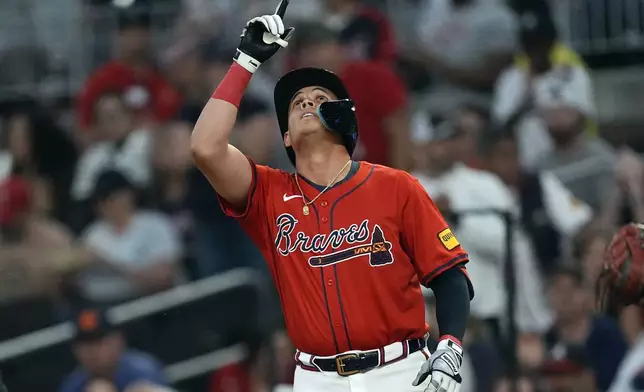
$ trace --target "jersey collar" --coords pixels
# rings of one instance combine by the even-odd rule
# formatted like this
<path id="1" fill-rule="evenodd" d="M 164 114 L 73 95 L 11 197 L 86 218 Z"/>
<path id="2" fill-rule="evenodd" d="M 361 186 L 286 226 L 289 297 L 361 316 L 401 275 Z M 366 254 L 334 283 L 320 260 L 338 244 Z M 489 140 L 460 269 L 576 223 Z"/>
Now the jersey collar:
<path id="1" fill-rule="evenodd" d="M 329 194 L 337 192 L 345 193 L 347 191 L 353 188 L 363 181 L 369 171 L 367 167 L 368 165 L 364 162 L 353 161 L 348 174 L 344 179 L 338 182 L 328 189 L 324 194 Z M 315 183 L 300 175 L 297 176 L 304 181 L 300 182 L 300 183 L 305 194 L 311 195 L 315 195 L 323 190 L 325 187 Z"/>

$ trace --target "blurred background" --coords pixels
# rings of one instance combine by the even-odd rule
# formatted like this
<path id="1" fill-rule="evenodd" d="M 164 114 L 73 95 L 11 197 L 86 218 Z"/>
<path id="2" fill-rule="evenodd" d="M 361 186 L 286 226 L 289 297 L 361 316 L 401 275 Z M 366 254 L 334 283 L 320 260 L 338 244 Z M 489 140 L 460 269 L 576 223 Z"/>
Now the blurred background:
<path id="1" fill-rule="evenodd" d="M 192 164 L 189 149 L 190 132 L 203 106 L 230 65 L 245 20 L 274 10 L 276 3 L 260 0 L 0 0 L 0 370 L 11 391 L 129 391 L 243 392 L 288 391 L 294 368 L 293 349 L 284 333 L 279 302 L 260 254 L 237 224 L 223 215 L 212 189 Z M 472 257 L 468 267 L 476 292 L 465 344 L 464 391 L 539 391 L 582 392 L 607 391 L 624 357 L 644 329 L 644 313 L 629 307 L 615 320 L 593 314 L 593 283 L 602 265 L 602 252 L 615 227 L 630 221 L 644 221 L 644 106 L 644 1 L 635 0 L 292 0 L 286 22 L 297 27 L 291 46 L 258 70 L 242 103 L 232 142 L 257 162 L 291 171 L 272 109 L 272 90 L 277 77 L 297 66 L 319 66 L 338 72 L 355 100 L 361 135 L 355 158 L 411 171 L 425 186 Z M 427 319 L 436 338 L 432 293 L 427 292 Z"/>

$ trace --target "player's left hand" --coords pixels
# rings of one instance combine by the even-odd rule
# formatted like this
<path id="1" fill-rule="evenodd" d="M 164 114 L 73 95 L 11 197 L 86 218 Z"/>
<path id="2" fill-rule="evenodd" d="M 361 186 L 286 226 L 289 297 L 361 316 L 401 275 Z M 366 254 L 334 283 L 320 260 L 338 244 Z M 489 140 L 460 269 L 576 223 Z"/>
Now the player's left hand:
<path id="1" fill-rule="evenodd" d="M 443 338 L 439 343 L 436 350 L 422 366 L 417 376 L 412 385 L 417 386 L 423 383 L 429 377 L 429 384 L 424 392 L 460 392 L 462 379 L 459 373 L 463 357 L 463 351 L 459 343 L 449 338 Z"/>

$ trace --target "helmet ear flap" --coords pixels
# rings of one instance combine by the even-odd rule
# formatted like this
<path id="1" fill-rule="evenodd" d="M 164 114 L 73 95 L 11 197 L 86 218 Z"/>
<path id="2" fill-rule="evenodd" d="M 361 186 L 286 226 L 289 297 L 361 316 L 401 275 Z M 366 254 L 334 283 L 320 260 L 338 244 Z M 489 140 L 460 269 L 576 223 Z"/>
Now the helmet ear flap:
<path id="1" fill-rule="evenodd" d="M 357 120 L 354 103 L 351 99 L 342 99 L 338 100 L 326 101 L 318 106 L 317 111 L 318 116 L 321 122 L 326 128 L 340 136 L 345 147 L 351 156 L 357 144 L 358 134 Z"/>
<path id="2" fill-rule="evenodd" d="M 357 119 L 355 113 L 355 107 L 353 101 L 349 99 L 343 99 L 324 102 L 318 106 L 317 113 L 324 126 L 328 129 L 339 134 L 344 138 L 345 136 L 357 138 Z"/>

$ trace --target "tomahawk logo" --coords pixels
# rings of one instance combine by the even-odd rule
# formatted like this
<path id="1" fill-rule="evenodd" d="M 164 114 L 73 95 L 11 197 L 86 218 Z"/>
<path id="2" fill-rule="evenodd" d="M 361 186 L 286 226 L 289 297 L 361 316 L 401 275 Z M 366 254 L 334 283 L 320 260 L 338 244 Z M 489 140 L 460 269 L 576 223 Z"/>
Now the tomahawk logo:
<path id="1" fill-rule="evenodd" d="M 279 254 L 286 256 L 294 252 L 311 253 L 315 254 L 308 259 L 309 266 L 318 268 L 335 264 L 359 257 L 367 257 L 371 266 L 376 267 L 393 263 L 394 259 L 391 251 L 392 243 L 386 240 L 383 231 L 380 226 L 376 224 L 370 230 L 368 218 L 364 220 L 359 224 L 353 224 L 346 228 L 333 229 L 329 234 L 316 234 L 311 236 L 301 231 L 295 232 L 298 221 L 291 214 L 282 214 L 277 218 L 276 223 L 278 228 L 275 243 L 276 248 Z"/>

